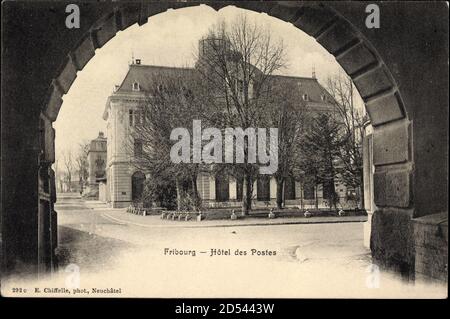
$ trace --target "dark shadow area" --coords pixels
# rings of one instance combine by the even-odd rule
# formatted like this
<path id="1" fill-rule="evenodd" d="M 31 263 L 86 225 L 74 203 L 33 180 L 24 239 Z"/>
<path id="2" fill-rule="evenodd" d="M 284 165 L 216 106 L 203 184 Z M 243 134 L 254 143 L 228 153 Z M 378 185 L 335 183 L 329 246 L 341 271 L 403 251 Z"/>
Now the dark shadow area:
<path id="1" fill-rule="evenodd" d="M 102 270 L 108 270 L 113 269 L 113 262 L 117 255 L 124 251 L 128 251 L 134 247 L 133 245 L 120 240 L 99 236 L 93 233 L 78 230 L 64 226 L 59 226 L 58 229 L 59 241 L 58 239 L 57 257 L 58 267 L 63 268 L 70 264 L 75 264 L 82 268 L 94 271 Z"/>

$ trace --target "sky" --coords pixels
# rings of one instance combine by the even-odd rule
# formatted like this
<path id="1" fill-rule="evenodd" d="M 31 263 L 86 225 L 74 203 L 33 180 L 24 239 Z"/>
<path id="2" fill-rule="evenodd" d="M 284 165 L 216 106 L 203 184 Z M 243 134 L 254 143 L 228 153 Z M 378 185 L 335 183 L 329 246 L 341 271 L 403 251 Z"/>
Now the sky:
<path id="1" fill-rule="evenodd" d="M 217 11 L 205 5 L 172 10 L 150 17 L 147 23 L 141 26 L 135 24 L 120 32 L 101 48 L 97 49 L 94 56 L 77 76 L 69 91 L 63 98 L 63 103 L 54 126 L 56 133 L 55 147 L 57 159 L 64 152 L 70 150 L 76 152 L 81 142 L 96 138 L 100 130 L 106 133 L 106 123 L 102 117 L 107 98 L 112 94 L 114 85 L 121 83 L 125 76 L 132 57 L 141 59 L 142 64 L 170 66 L 182 66 L 193 65 L 199 39 L 207 33 L 209 28 L 221 20 L 232 21 L 241 14 L 246 14 L 250 20 L 254 20 L 263 27 L 268 27 L 274 36 L 279 38 L 285 43 L 288 65 L 280 73 L 288 75 L 311 77 L 313 65 L 319 82 L 324 86 L 328 77 L 343 71 L 333 56 L 311 37 L 291 24 L 270 16 L 229 6 Z"/>

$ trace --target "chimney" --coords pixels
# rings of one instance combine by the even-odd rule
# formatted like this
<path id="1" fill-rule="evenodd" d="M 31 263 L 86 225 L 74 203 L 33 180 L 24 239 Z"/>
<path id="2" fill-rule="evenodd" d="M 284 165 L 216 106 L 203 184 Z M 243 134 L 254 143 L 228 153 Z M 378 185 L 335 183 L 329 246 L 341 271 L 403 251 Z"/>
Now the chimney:
<path id="1" fill-rule="evenodd" d="M 136 64 L 139 65 L 141 64 L 141 59 L 136 59 Z"/>
<path id="2" fill-rule="evenodd" d="M 100 131 L 98 137 L 99 138 L 104 138 L 104 133 Z"/>

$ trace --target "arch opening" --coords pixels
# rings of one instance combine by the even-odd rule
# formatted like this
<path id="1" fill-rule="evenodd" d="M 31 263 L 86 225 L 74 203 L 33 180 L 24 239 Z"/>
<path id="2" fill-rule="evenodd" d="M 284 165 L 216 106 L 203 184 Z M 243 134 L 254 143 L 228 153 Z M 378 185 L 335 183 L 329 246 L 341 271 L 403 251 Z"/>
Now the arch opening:
<path id="1" fill-rule="evenodd" d="M 385 242 L 394 240 L 386 235 L 382 219 L 394 211 L 405 217 L 401 224 L 407 225 L 411 215 L 415 216 L 412 188 L 413 184 L 413 161 L 411 151 L 412 126 L 397 86 L 392 75 L 375 49 L 354 26 L 334 10 L 324 5 L 265 3 L 242 3 L 235 6 L 262 12 L 292 24 L 312 36 L 327 50 L 335 56 L 336 60 L 352 79 L 362 98 L 371 120 L 367 142 L 372 151 L 371 165 L 366 168 L 373 176 L 371 187 L 374 192 L 374 205 L 380 212 L 375 227 L 376 232 L 372 239 L 373 255 L 380 260 L 388 260 L 392 257 L 383 255 Z M 77 74 L 95 54 L 95 50 L 102 47 L 120 31 L 124 30 L 136 22 L 141 26 L 147 22 L 148 17 L 167 9 L 174 4 L 166 4 L 155 7 L 145 5 L 128 7 L 120 5 L 97 22 L 76 48 L 70 52 L 68 60 L 50 87 L 49 101 L 41 116 L 45 123 L 45 142 L 43 153 L 51 153 L 54 146 L 46 139 L 53 134 L 52 123 L 57 117 L 62 101 L 62 96 L 67 93 Z M 406 255 L 399 253 L 404 262 L 402 268 L 404 273 L 411 273 L 414 268 L 413 252 L 408 242 L 412 239 L 404 237 L 399 251 L 406 251 Z M 215 10 L 222 8 L 226 4 L 213 4 Z M 380 190 L 389 190 L 388 194 Z M 41 179 L 46 177 L 40 173 Z M 184 4 L 179 3 L 175 8 Z"/>

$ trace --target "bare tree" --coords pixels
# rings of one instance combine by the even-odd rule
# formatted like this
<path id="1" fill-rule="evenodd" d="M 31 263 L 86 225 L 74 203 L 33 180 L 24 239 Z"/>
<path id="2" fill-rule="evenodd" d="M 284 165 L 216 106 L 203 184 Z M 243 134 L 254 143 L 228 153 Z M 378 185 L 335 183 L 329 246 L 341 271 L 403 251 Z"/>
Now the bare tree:
<path id="1" fill-rule="evenodd" d="M 263 28 L 255 23 L 250 22 L 244 14 L 230 24 L 223 22 L 211 28 L 207 37 L 201 40 L 196 68 L 200 74 L 203 83 L 210 97 L 204 100 L 209 100 L 210 114 L 217 114 L 212 123 L 216 127 L 240 127 L 244 130 L 251 127 L 263 127 L 264 121 L 263 111 L 270 98 L 270 77 L 284 66 L 284 46 L 281 41 L 277 42 L 273 40 L 270 30 Z M 257 169 L 256 164 L 248 164 L 248 139 L 244 140 L 244 164 L 234 166 L 234 169 L 239 171 L 238 175 L 243 176 L 243 197 L 242 214 L 246 216 L 251 208 L 253 182 L 256 176 Z"/>
<path id="2" fill-rule="evenodd" d="M 72 179 L 74 167 L 73 157 L 73 153 L 71 150 L 67 150 L 65 151 L 64 151 L 62 156 L 63 158 L 63 162 L 65 170 L 66 182 L 67 182 L 68 192 L 72 192 Z"/>
<path id="3" fill-rule="evenodd" d="M 277 171 L 274 175 L 277 183 L 277 193 L 276 198 L 277 208 L 282 208 L 284 203 L 285 195 L 285 182 L 287 178 L 293 178 L 295 174 L 294 170 L 298 163 L 301 153 L 300 145 L 302 137 L 305 133 L 305 122 L 307 115 L 306 102 L 302 99 L 296 83 L 280 77 L 273 77 L 271 87 L 272 91 L 271 95 L 272 99 L 269 104 L 269 109 L 267 121 L 269 126 L 278 128 L 278 167 Z"/>
<path id="4" fill-rule="evenodd" d="M 75 159 L 76 168 L 78 172 L 81 191 L 83 190 L 83 185 L 86 183 L 89 176 L 89 169 L 88 156 L 90 144 L 88 141 L 84 141 L 80 143 L 79 144 L 78 152 Z"/>
<path id="5" fill-rule="evenodd" d="M 169 74 L 165 73 L 157 74 L 153 77 L 147 96 L 134 113 L 134 125 L 129 144 L 128 153 L 132 155 L 132 164 L 149 175 L 155 185 L 167 185 L 167 181 L 172 181 L 176 186 L 178 211 L 183 208 L 182 200 L 190 200 L 190 208 L 199 209 L 200 201 L 197 189 L 197 178 L 200 163 L 173 163 L 170 157 L 171 148 L 175 142 L 170 139 L 172 130 L 179 127 L 188 129 L 192 127 L 192 120 L 201 118 L 201 106 L 198 102 L 193 92 L 193 86 L 198 82 L 192 69 L 178 69 Z"/>
<path id="6" fill-rule="evenodd" d="M 367 118 L 363 107 L 358 108 L 354 100 L 355 95 L 352 80 L 342 72 L 334 76 L 328 78 L 327 85 L 328 90 L 334 98 L 334 103 L 337 114 L 337 120 L 342 123 L 343 132 L 341 133 L 343 142 L 339 156 L 340 162 L 343 166 L 341 170 L 341 177 L 346 185 L 352 187 L 356 190 L 359 190 L 359 201 L 363 204 L 363 164 L 362 149 L 363 125 Z"/>
<path id="7" fill-rule="evenodd" d="M 341 150 L 346 141 L 345 139 L 343 140 L 340 132 L 342 125 L 336 121 L 332 114 L 320 114 L 313 119 L 311 129 L 308 130 L 301 143 L 301 148 L 302 156 L 300 161 L 302 168 L 310 182 L 313 182 L 316 187 L 318 183 L 323 185 L 324 196 L 327 200 L 330 208 L 335 207 L 338 199 L 335 189 L 335 181 L 341 177 L 340 172 L 337 166 L 337 159 L 339 158 Z M 317 207 L 317 193 L 316 195 L 316 209 Z"/>

